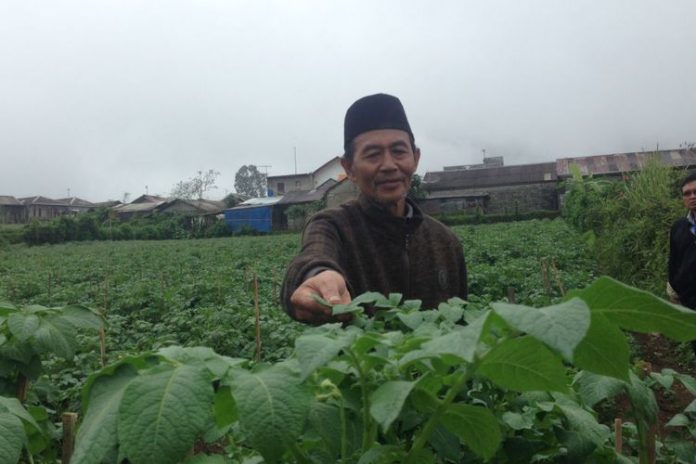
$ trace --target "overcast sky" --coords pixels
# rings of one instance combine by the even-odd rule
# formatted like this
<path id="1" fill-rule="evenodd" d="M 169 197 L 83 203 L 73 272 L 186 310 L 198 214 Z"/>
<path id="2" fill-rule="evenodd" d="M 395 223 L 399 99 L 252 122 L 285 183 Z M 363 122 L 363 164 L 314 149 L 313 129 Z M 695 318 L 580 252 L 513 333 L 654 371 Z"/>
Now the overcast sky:
<path id="1" fill-rule="evenodd" d="M 244 164 L 269 165 L 268 175 L 294 174 L 294 146 L 297 152 L 297 172 L 309 172 L 342 151 L 342 119 L 348 106 L 357 98 L 377 92 L 393 93 L 403 101 L 422 154 L 420 174 L 449 165 L 481 163 L 482 153 L 505 156 L 505 165 L 551 161 L 557 158 L 678 147 L 681 142 L 696 142 L 696 0 L 500 1 L 389 1 L 83 0 L 0 0 L 0 195 L 64 197 L 69 194 L 93 201 L 122 198 L 124 194 L 168 194 L 176 183 L 211 168 L 221 172 L 212 199 L 234 190 L 234 174 Z"/>

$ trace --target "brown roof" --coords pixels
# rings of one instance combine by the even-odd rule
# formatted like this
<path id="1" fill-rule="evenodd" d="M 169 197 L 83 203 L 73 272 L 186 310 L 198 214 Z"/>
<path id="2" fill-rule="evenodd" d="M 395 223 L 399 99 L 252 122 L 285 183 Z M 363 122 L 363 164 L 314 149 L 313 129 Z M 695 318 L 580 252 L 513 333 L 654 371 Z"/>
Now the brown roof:
<path id="1" fill-rule="evenodd" d="M 306 190 L 287 192 L 277 204 L 292 204 L 314 202 L 323 199 L 327 191 L 339 182 L 333 179 L 329 179 L 312 190 Z"/>
<path id="2" fill-rule="evenodd" d="M 26 197 L 18 199 L 25 205 L 34 205 L 55 206 L 67 206 L 67 204 L 63 202 L 45 197 L 39 196 L 35 196 L 33 197 Z"/>
<path id="3" fill-rule="evenodd" d="M 4 196 L 0 195 L 0 205 L 5 206 L 22 206 L 23 204 L 14 197 L 12 196 Z"/>
<path id="4" fill-rule="evenodd" d="M 189 205 L 194 209 L 206 214 L 214 214 L 221 213 L 225 208 L 224 202 L 220 201 L 207 200 L 203 199 L 195 200 L 179 199 L 175 199 L 161 204 L 158 208 L 159 211 L 165 210 L 169 207 L 179 202 Z"/>
<path id="5" fill-rule="evenodd" d="M 136 203 L 158 203 L 169 200 L 166 198 L 153 195 L 141 195 L 132 201 L 131 204 Z"/>
<path id="6" fill-rule="evenodd" d="M 600 175 L 616 174 L 640 170 L 646 164 L 650 158 L 656 158 L 663 164 L 667 166 L 678 167 L 696 166 L 696 150 L 682 149 L 684 150 L 664 150 L 652 152 L 636 152 L 557 159 L 556 164 L 556 170 L 559 177 L 571 177 L 570 165 L 577 165 L 583 175 L 595 174 Z"/>
<path id="7" fill-rule="evenodd" d="M 157 207 L 166 202 L 143 202 L 141 203 L 137 203 L 121 204 L 113 207 L 112 209 L 118 213 L 128 213 L 143 212 L 154 211 Z"/>
<path id="8" fill-rule="evenodd" d="M 544 182 L 552 182 L 557 180 L 556 169 L 556 163 L 542 163 L 477 169 L 427 172 L 423 179 L 424 186 L 427 190 L 462 189 L 467 189 L 506 185 L 511 185 Z"/>
<path id="9" fill-rule="evenodd" d="M 76 197 L 71 197 L 69 198 L 65 198 L 56 200 L 56 201 L 61 202 L 65 204 L 70 206 L 91 207 L 95 206 L 94 204 L 86 200 L 81 199 Z"/>

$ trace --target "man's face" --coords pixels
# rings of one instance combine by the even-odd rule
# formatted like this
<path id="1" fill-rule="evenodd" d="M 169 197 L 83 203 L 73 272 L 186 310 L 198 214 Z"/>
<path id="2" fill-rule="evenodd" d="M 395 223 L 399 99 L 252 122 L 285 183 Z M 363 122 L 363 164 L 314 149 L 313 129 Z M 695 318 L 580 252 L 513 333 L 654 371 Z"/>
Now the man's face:
<path id="1" fill-rule="evenodd" d="M 392 214 L 402 215 L 405 208 L 405 199 L 411 185 L 411 177 L 417 169 L 420 154 L 419 150 L 413 151 L 408 133 L 404 131 L 392 129 L 385 129 L 366 132 L 359 135 L 353 140 L 354 150 L 352 161 L 343 160 L 342 164 L 348 176 L 359 188 L 363 194 L 391 207 Z"/>
<path id="2" fill-rule="evenodd" d="M 686 184 L 682 187 L 682 197 L 685 207 L 691 211 L 696 213 L 696 181 L 693 181 Z"/>

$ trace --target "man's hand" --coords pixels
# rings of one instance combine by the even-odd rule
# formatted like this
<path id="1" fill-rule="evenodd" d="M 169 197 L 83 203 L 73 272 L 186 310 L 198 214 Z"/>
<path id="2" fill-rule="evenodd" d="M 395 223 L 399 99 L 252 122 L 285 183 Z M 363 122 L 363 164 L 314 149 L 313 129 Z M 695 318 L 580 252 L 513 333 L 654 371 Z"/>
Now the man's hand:
<path id="1" fill-rule="evenodd" d="M 295 319 L 312 324 L 319 324 L 338 321 L 347 323 L 353 316 L 348 314 L 335 317 L 331 315 L 331 309 L 315 300 L 312 295 L 319 296 L 331 304 L 347 304 L 351 302 L 351 296 L 347 289 L 345 280 L 341 274 L 332 270 L 325 270 L 303 282 L 291 296 L 290 301 L 295 311 Z"/>

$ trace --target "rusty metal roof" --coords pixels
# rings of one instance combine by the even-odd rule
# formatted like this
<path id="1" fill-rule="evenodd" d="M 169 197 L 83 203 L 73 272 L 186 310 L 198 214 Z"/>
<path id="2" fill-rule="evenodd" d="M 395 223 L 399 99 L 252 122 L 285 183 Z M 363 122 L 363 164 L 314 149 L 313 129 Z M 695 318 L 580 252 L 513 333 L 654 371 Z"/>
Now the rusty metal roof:
<path id="1" fill-rule="evenodd" d="M 583 176 L 590 175 L 607 175 L 640 170 L 651 158 L 656 158 L 663 164 L 667 166 L 680 167 L 696 166 L 696 150 L 682 149 L 684 150 L 664 150 L 653 152 L 634 152 L 617 154 L 601 155 L 582 157 L 564 158 L 556 160 L 556 171 L 559 178 L 571 177 L 570 166 L 577 165 Z"/>

